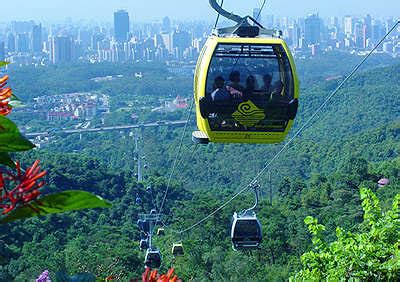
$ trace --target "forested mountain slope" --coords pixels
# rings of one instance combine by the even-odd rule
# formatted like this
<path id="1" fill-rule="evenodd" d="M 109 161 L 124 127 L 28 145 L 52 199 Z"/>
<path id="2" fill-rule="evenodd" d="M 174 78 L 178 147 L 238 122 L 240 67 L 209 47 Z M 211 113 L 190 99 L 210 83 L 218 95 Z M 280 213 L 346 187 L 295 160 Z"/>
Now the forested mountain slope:
<path id="1" fill-rule="evenodd" d="M 311 248 L 311 238 L 304 223 L 304 218 L 309 215 L 316 217 L 326 226 L 325 238 L 329 241 L 334 240 L 336 225 L 354 231 L 363 231 L 359 191 L 360 186 L 368 187 L 377 193 L 383 207 L 387 209 L 393 196 L 400 192 L 400 117 L 399 97 L 400 65 L 374 69 L 359 74 L 334 97 L 328 107 L 321 112 L 315 122 L 300 135 L 292 145 L 273 165 L 271 170 L 273 198 L 272 206 L 268 200 L 269 184 L 267 174 L 260 178 L 263 194 L 261 203 L 257 211 L 263 226 L 264 239 L 260 251 L 249 253 L 232 252 L 229 237 L 229 226 L 232 213 L 251 206 L 254 195 L 246 193 L 234 201 L 225 209 L 197 228 L 178 239 L 172 230 L 180 230 L 189 226 L 215 209 L 237 189 L 246 184 L 283 145 L 232 145 L 212 144 L 194 149 L 188 131 L 184 142 L 182 158 L 178 165 L 165 206 L 165 221 L 170 226 L 165 237 L 156 238 L 155 244 L 162 249 L 165 270 L 173 264 L 179 276 L 196 281 L 246 281 L 250 276 L 253 281 L 284 281 L 301 266 L 299 256 Z M 123 132 L 90 134 L 79 136 L 59 136 L 47 147 L 18 157 L 23 161 L 39 158 L 48 170 L 48 191 L 71 189 L 81 189 L 94 192 L 114 202 L 111 210 L 96 210 L 32 219 L 0 226 L 0 281 L 28 281 L 46 269 L 50 269 L 51 273 L 64 269 L 72 274 L 87 270 L 99 276 L 118 275 L 125 281 L 142 273 L 143 254 L 138 251 L 139 232 L 135 223 L 139 212 L 147 211 L 161 202 L 182 130 L 164 128 L 159 130 L 145 130 L 142 144 L 147 168 L 144 183 L 135 182 L 134 138 Z M 301 107 L 292 133 L 296 131 L 340 81 L 321 81 L 315 78 L 315 84 L 303 85 Z M 172 242 L 183 240 L 187 254 L 174 262 L 169 254 Z M 389 177 L 392 184 L 379 190 L 375 183 L 382 177 Z M 134 204 L 137 195 L 143 199 L 143 206 Z M 145 192 L 147 186 L 152 186 L 152 193 Z"/>

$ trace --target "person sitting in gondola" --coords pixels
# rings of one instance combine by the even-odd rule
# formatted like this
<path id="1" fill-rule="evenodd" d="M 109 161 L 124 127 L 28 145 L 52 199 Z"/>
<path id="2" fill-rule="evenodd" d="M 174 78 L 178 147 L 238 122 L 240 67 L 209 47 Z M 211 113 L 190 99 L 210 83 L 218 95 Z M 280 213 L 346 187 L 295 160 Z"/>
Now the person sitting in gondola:
<path id="1" fill-rule="evenodd" d="M 270 94 L 271 88 L 272 76 L 269 74 L 265 74 L 263 77 L 263 82 L 264 84 L 261 90 L 264 92 L 266 92 L 268 96 Z"/>
<path id="2" fill-rule="evenodd" d="M 233 99 L 231 95 L 227 90 L 225 86 L 225 79 L 221 76 L 217 76 L 214 81 L 214 90 L 211 94 L 212 103 L 212 107 L 213 116 L 216 122 L 214 127 L 229 127 L 231 123 L 226 120 L 229 120 L 230 116 L 235 110 Z"/>
<path id="3" fill-rule="evenodd" d="M 232 71 L 229 76 L 229 80 L 230 80 L 227 84 L 226 88 L 227 90 L 231 95 L 234 99 L 239 99 L 241 100 L 243 96 L 244 87 L 240 84 L 240 72 L 236 71 Z"/>
<path id="4" fill-rule="evenodd" d="M 287 115 L 289 103 L 289 100 L 283 95 L 283 91 L 284 87 L 283 83 L 279 80 L 274 86 L 269 100 L 270 114 L 271 117 L 277 120 L 285 120 L 287 119 Z"/>
<path id="5" fill-rule="evenodd" d="M 246 80 L 246 87 L 243 92 L 243 101 L 246 101 L 251 100 L 252 102 L 256 102 L 254 100 L 253 93 L 256 87 L 256 81 L 253 75 L 249 75 Z"/>
<path id="6" fill-rule="evenodd" d="M 274 86 L 273 90 L 270 96 L 270 102 L 276 105 L 276 104 L 280 104 L 283 100 L 284 97 L 282 95 L 283 87 L 283 83 L 279 80 Z"/>
<path id="7" fill-rule="evenodd" d="M 229 92 L 226 90 L 225 85 L 225 81 L 223 77 L 221 76 L 217 76 L 214 81 L 214 89 L 215 89 L 211 94 L 212 101 L 216 102 L 227 101 L 231 100 L 231 96 Z"/>

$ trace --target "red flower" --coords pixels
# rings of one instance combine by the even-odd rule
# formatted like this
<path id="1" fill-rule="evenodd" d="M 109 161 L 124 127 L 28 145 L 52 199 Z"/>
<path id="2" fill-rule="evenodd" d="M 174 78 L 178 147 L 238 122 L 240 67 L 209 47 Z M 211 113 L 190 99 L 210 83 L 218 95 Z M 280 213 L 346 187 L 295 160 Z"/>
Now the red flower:
<path id="1" fill-rule="evenodd" d="M 0 115 L 4 116 L 9 114 L 11 111 L 11 107 L 9 104 L 10 99 L 12 95 L 12 91 L 11 88 L 7 87 L 5 87 L 7 83 L 7 81 L 9 77 L 8 75 L 3 76 L 5 77 L 0 78 Z"/>
<path id="2" fill-rule="evenodd" d="M 151 270 L 148 266 L 145 271 L 142 275 L 142 281 L 145 282 L 178 282 L 182 281 L 175 275 L 174 277 L 174 269 L 172 268 L 169 270 L 167 274 L 166 274 L 159 275 L 156 269 L 152 271 Z"/>
<path id="3" fill-rule="evenodd" d="M 39 179 L 46 175 L 47 171 L 40 171 L 39 160 L 36 160 L 32 166 L 30 167 L 23 173 L 20 166 L 19 162 L 16 162 L 17 173 L 16 175 L 10 172 L 0 172 L 0 209 L 4 209 L 3 210 L 2 214 L 6 214 L 10 212 L 15 209 L 19 205 L 25 205 L 32 201 L 37 199 L 40 194 L 39 189 L 45 184 L 44 180 L 39 182 Z M 10 190 L 6 188 L 6 184 L 15 184 L 14 188 Z"/>

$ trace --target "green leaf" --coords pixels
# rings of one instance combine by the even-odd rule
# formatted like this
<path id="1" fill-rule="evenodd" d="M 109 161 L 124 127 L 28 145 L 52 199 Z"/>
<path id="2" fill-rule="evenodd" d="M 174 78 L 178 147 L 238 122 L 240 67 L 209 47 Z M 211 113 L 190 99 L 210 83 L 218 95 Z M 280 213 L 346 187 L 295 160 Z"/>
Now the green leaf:
<path id="1" fill-rule="evenodd" d="M 24 105 L 17 97 L 13 95 L 12 97 L 14 98 L 10 101 L 9 105 L 10 105 L 14 108 L 16 108 L 24 106 Z"/>
<path id="2" fill-rule="evenodd" d="M 3 67 L 9 64 L 9 62 L 0 61 L 0 67 Z"/>
<path id="3" fill-rule="evenodd" d="M 85 191 L 73 190 L 48 195 L 24 207 L 18 208 L 2 219 L 0 223 L 8 223 L 17 220 L 31 217 L 68 212 L 69 211 L 75 211 L 84 209 L 101 208 L 107 208 L 112 207 L 110 203 L 100 197 Z"/>
<path id="4" fill-rule="evenodd" d="M 20 133 L 16 125 L 12 121 L 5 117 L 0 116 L 0 153 L 9 152 L 24 151 L 29 150 L 35 147 L 29 140 Z"/>
<path id="5" fill-rule="evenodd" d="M 9 154 L 1 152 L 0 153 L 0 164 L 7 166 L 11 168 L 16 168 L 16 166 L 14 162 L 9 155 Z"/>
<path id="6" fill-rule="evenodd" d="M 20 102 L 18 103 L 22 104 L 22 101 L 14 94 L 13 93 L 11 97 L 10 101 L 11 99 L 10 103 L 12 102 L 16 103 L 14 102 Z"/>

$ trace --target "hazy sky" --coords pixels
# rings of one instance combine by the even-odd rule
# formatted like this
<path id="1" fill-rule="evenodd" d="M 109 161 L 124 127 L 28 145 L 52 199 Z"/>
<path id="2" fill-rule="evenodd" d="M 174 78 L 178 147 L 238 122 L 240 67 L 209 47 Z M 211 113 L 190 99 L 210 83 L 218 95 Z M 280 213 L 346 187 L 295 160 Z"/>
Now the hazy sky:
<path id="1" fill-rule="evenodd" d="M 2 13 L 0 21 L 31 19 L 49 22 L 61 21 L 68 17 L 77 20 L 83 19 L 88 20 L 94 19 L 112 21 L 113 11 L 120 8 L 127 9 L 133 21 L 143 21 L 159 19 L 166 15 L 174 19 L 203 19 L 208 20 L 214 18 L 215 14 L 208 5 L 208 0 L 155 0 L 151 1 L 135 0 L 1 0 L 1 7 Z M 279 16 L 303 16 L 312 12 L 319 12 L 321 16 L 354 14 L 352 15 L 363 15 L 369 13 L 374 16 L 387 16 L 400 17 L 400 0 L 319 0 L 268 0 L 263 14 L 273 14 Z M 263 0 L 225 0 L 226 9 L 241 14 L 249 14 L 252 8 L 260 5 Z"/>

